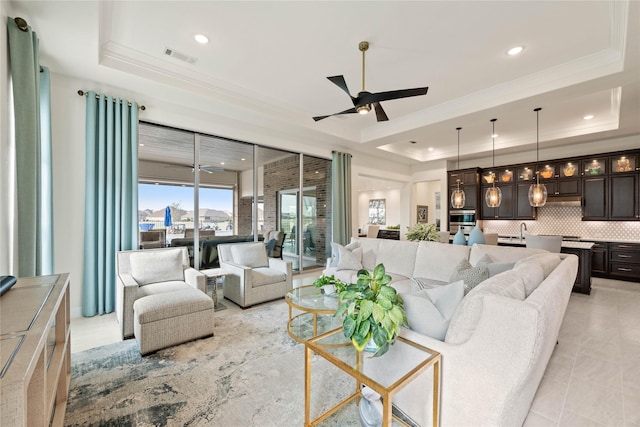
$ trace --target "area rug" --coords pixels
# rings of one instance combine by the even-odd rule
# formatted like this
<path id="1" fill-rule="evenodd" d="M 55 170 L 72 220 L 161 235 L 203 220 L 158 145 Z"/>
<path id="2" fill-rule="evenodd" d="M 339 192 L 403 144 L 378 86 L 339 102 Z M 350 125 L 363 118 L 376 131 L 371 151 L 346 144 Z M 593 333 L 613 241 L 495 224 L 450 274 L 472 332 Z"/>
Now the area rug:
<path id="1" fill-rule="evenodd" d="M 215 336 L 172 347 L 141 358 L 136 340 L 129 340 L 73 354 L 70 391 L 65 426 L 302 426 L 304 422 L 304 346 L 291 339 L 287 334 L 288 306 L 280 300 L 242 311 L 226 310 L 215 317 Z M 312 415 L 327 409 L 353 391 L 354 381 L 314 354 L 312 386 Z M 328 425 L 359 425 L 356 406 L 349 409 L 330 419 Z"/>

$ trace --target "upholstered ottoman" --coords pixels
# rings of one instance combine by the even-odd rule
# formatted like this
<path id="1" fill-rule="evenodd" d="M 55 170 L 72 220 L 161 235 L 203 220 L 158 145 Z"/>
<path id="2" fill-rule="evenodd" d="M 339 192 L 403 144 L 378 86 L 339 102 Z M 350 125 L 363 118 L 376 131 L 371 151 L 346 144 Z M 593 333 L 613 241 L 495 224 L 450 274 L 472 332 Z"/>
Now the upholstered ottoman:
<path id="1" fill-rule="evenodd" d="M 146 354 L 164 348 L 214 334 L 214 304 L 211 298 L 201 291 L 193 288 L 185 288 L 184 290 L 174 291 L 147 296 L 136 300 L 133 305 L 134 311 L 134 335 L 139 344 L 141 354 Z"/>

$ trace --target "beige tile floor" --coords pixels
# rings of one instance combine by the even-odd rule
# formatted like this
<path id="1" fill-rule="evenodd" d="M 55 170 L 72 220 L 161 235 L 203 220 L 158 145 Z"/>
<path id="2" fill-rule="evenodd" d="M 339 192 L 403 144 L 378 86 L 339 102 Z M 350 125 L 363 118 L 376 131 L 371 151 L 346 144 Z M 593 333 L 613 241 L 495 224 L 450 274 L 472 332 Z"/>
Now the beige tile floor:
<path id="1" fill-rule="evenodd" d="M 595 426 L 640 427 L 640 284 L 594 278 L 591 295 L 572 294 L 560 333 L 559 340 L 533 402 L 524 427 L 570 426 L 581 427 Z M 72 352 L 78 352 L 94 347 L 120 341 L 115 314 L 75 319 L 71 320 L 71 342 Z M 294 286 L 310 284 L 318 273 L 311 273 L 295 277 Z M 241 310 L 232 302 L 225 300 L 226 310 L 216 313 L 216 318 Z"/>

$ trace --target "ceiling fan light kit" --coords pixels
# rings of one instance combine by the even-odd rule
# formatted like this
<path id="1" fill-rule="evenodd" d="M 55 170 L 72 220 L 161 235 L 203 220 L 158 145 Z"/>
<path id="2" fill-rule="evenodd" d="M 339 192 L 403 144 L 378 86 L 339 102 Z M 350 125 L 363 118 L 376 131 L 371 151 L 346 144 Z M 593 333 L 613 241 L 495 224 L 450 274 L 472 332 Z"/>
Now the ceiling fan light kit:
<path id="1" fill-rule="evenodd" d="M 373 108 L 376 113 L 376 118 L 378 122 L 390 120 L 379 102 L 409 97 L 425 95 L 428 91 L 428 87 L 398 90 L 384 92 L 372 93 L 365 90 L 365 53 L 369 47 L 369 42 L 365 41 L 361 41 L 358 46 L 359 49 L 362 53 L 362 91 L 354 98 L 350 93 L 343 75 L 331 76 L 326 78 L 345 92 L 351 99 L 353 106 L 354 107 L 334 114 L 313 117 L 314 121 L 318 121 L 330 117 L 340 115 L 358 113 L 365 116 Z"/>
<path id="2" fill-rule="evenodd" d="M 492 207 L 493 208 L 501 206 L 502 193 L 500 187 L 495 187 L 495 172 L 492 171 L 493 178 L 492 183 L 492 187 L 487 188 L 485 195 L 485 201 L 488 207 Z M 492 125 L 492 167 L 495 168 L 495 123 L 498 119 L 491 119 Z"/>
<path id="3" fill-rule="evenodd" d="M 529 203 L 533 207 L 543 207 L 546 203 L 548 193 L 545 184 L 540 184 L 539 179 L 540 174 L 538 170 L 539 154 L 539 112 L 541 109 L 540 107 L 533 109 L 536 113 L 536 167 L 535 171 L 536 175 L 536 183 L 532 184 L 529 189 L 528 194 Z"/>

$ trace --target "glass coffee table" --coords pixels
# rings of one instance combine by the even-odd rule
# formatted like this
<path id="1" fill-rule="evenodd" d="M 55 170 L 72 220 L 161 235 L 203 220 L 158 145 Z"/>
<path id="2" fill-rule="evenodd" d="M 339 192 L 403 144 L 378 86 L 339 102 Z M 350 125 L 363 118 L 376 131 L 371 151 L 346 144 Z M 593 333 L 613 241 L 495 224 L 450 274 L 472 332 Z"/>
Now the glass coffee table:
<path id="1" fill-rule="evenodd" d="M 345 338 L 341 326 L 309 340 L 305 341 L 305 427 L 318 425 L 345 407 L 351 402 L 358 403 L 362 397 L 361 390 L 364 384 L 382 396 L 383 413 L 382 426 L 391 426 L 393 421 L 408 427 L 409 423 L 393 414 L 392 407 L 394 395 L 422 373 L 431 368 L 434 370 L 433 379 L 432 426 L 439 426 L 439 412 L 441 355 L 437 352 L 399 336 L 387 353 L 379 357 L 369 357 L 374 353 L 359 352 Z M 350 376 L 355 379 L 355 392 L 322 414 L 312 420 L 310 413 L 311 405 L 312 353 L 317 354 Z M 346 342 L 350 345 L 337 345 Z"/>
<path id="2" fill-rule="evenodd" d="M 325 332 L 338 327 L 342 325 L 342 319 L 333 316 L 338 306 L 338 297 L 336 293 L 328 295 L 321 292 L 321 288 L 310 285 L 292 289 L 286 294 L 285 299 L 289 307 L 289 319 L 287 327 L 289 335 L 295 340 L 302 343 L 316 336 L 320 333 Z M 301 313 L 294 314 L 294 310 Z"/>

